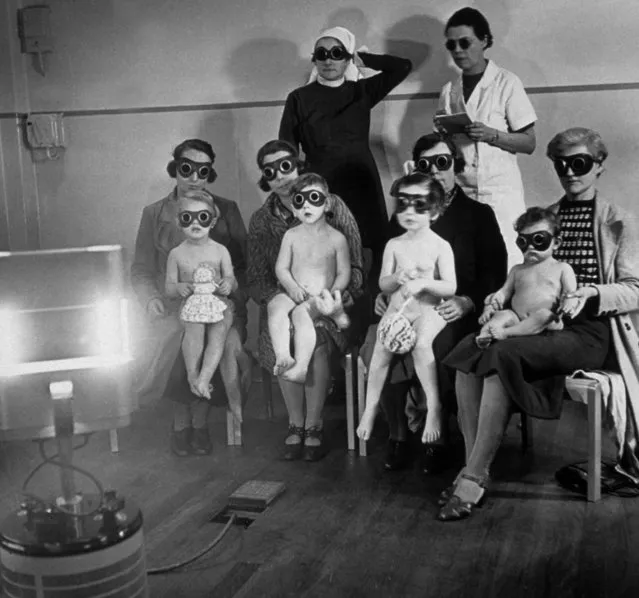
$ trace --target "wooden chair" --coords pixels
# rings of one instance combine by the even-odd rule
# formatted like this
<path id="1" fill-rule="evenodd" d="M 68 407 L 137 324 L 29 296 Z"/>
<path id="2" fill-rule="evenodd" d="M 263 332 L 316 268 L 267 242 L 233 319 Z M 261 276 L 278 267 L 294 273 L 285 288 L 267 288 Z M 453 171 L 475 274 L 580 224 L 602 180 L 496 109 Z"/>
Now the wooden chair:
<path id="1" fill-rule="evenodd" d="M 601 497 L 601 460 L 602 442 L 601 438 L 602 418 L 602 390 L 600 384 L 595 380 L 584 378 L 578 378 L 566 377 L 566 389 L 571 400 L 587 404 L 588 408 L 588 484 L 587 497 L 589 502 L 598 502 Z M 355 450 L 357 443 L 359 456 L 367 456 L 366 442 L 358 439 L 355 433 L 356 422 L 355 413 L 361 418 L 365 407 L 365 400 L 367 373 L 367 369 L 356 348 L 346 355 L 347 387 L 346 392 L 347 406 L 348 450 Z M 520 424 L 522 443 L 522 451 L 525 452 L 531 448 L 533 443 L 532 425 L 530 419 L 525 413 L 520 413 L 521 420 Z"/>

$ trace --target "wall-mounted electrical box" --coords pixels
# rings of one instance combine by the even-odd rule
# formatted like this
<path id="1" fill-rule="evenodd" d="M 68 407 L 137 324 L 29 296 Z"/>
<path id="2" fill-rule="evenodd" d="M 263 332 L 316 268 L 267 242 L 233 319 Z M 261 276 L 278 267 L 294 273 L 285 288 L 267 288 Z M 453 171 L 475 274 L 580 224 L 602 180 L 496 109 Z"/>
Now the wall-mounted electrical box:
<path id="1" fill-rule="evenodd" d="M 44 5 L 32 5 L 18 10 L 18 31 L 21 42 L 21 49 L 22 53 L 32 53 L 36 59 L 35 64 L 38 71 L 44 76 L 46 69 L 43 54 L 53 52 L 53 44 L 50 21 L 51 7 Z"/>
<path id="2" fill-rule="evenodd" d="M 36 161 L 57 159 L 62 155 L 63 151 L 67 144 L 66 135 L 62 113 L 48 113 L 46 114 L 35 114 L 27 116 L 25 122 L 25 131 L 27 144 L 32 151 L 33 156 Z"/>

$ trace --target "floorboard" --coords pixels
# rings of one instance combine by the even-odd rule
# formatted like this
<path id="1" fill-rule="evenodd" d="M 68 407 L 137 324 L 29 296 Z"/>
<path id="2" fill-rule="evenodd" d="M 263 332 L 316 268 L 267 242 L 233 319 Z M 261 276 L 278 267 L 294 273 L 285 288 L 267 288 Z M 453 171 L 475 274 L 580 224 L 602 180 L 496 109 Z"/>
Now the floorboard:
<path id="1" fill-rule="evenodd" d="M 120 454 L 109 453 L 108 434 L 95 434 L 87 447 L 76 452 L 75 463 L 97 475 L 106 488 L 113 488 L 142 507 L 148 568 L 180 562 L 206 547 L 224 526 L 208 520 L 225 505 L 229 494 L 249 479 L 285 481 L 287 490 L 246 529 L 235 525 L 212 551 L 179 572 L 149 577 L 152 598 L 419 597 L 634 597 L 639 595 L 639 500 L 609 497 L 594 505 L 556 485 L 553 473 L 564 464 L 586 459 L 586 414 L 583 406 L 567 403 L 560 421 L 534 421 L 534 447 L 524 456 L 520 449 L 519 431 L 514 420 L 496 462 L 488 499 L 469 521 L 445 524 L 436 520 L 438 493 L 454 478 L 454 470 L 427 479 L 417 468 L 390 474 L 383 471 L 384 423 L 378 425 L 366 459 L 347 452 L 343 403 L 335 401 L 328 405 L 326 427 L 331 452 L 319 463 L 285 462 L 278 459 L 286 427 L 286 415 L 281 398 L 274 387 L 275 420 L 265 421 L 259 383 L 255 383 L 247 406 L 243 447 L 226 447 L 224 412 L 217 410 L 211 414 L 210 428 L 214 439 L 214 453 L 209 457 L 176 458 L 169 453 L 170 405 L 160 403 L 135 414 L 133 425 L 120 431 Z M 32 442 L 0 443 L 0 514 L 5 515 L 17 507 L 23 480 L 41 458 Z M 57 491 L 57 471 L 44 470 L 33 481 L 30 490 L 44 496 Z M 77 479 L 84 492 L 93 492 L 89 481 Z M 604 453 L 610 460 L 615 452 L 607 440 Z"/>

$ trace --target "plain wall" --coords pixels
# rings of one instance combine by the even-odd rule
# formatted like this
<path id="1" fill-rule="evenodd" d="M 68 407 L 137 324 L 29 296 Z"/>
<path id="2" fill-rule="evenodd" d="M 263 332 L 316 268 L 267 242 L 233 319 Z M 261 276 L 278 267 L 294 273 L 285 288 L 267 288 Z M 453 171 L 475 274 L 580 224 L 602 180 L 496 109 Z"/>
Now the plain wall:
<path id="1" fill-rule="evenodd" d="M 46 77 L 36 72 L 31 56 L 20 53 L 16 21 L 17 7 L 44 1 L 5 0 L 0 15 L 0 249 L 51 248 L 115 242 L 131 251 L 142 207 L 164 196 L 173 186 L 164 169 L 174 146 L 187 137 L 201 137 L 211 141 L 216 151 L 219 177 L 212 191 L 238 201 L 246 223 L 265 197 L 257 188 L 256 149 L 276 135 L 285 95 L 306 80 L 313 40 L 321 28 L 339 23 L 349 27 L 371 51 L 389 51 L 413 59 L 415 70 L 390 98 L 374 109 L 371 142 L 386 189 L 397 174 L 417 136 L 431 130 L 436 92 L 456 73 L 443 46 L 443 23 L 463 2 L 424 3 L 407 0 L 354 0 L 346 6 L 339 0 L 48 0 L 55 51 L 46 57 Z M 487 56 L 518 74 L 528 89 L 538 115 L 536 153 L 519 158 L 529 204 L 549 204 L 562 194 L 545 153 L 545 145 L 556 131 L 578 125 L 599 129 L 611 152 L 600 187 L 602 195 L 632 210 L 639 179 L 635 165 L 639 135 L 639 77 L 637 71 L 639 4 L 634 0 L 537 0 L 489 0 L 472 4 L 483 11 L 491 22 L 496 43 Z M 59 160 L 34 162 L 23 143 L 18 113 L 64 111 L 69 146 Z"/>

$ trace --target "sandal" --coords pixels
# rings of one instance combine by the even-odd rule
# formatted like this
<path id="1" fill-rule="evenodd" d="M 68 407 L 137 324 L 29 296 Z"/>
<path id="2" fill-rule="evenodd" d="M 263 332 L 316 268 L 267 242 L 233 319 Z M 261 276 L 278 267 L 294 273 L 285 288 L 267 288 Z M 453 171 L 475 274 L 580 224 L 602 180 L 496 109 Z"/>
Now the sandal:
<path id="1" fill-rule="evenodd" d="M 288 429 L 288 434 L 287 438 L 291 436 L 298 436 L 301 442 L 290 444 L 285 443 L 285 449 L 283 455 L 283 459 L 288 461 L 299 460 L 302 456 L 304 448 L 303 440 L 305 433 L 304 427 L 300 426 L 296 426 L 293 424 L 289 424 Z"/>
<path id="2" fill-rule="evenodd" d="M 317 425 L 306 429 L 304 434 L 308 438 L 315 438 L 320 441 L 318 445 L 304 445 L 303 458 L 306 461 L 313 462 L 322 459 L 326 454 L 326 448 L 323 439 L 323 431 L 321 426 Z"/>
<path id="3" fill-rule="evenodd" d="M 467 501 L 463 501 L 457 494 L 453 493 L 448 500 L 442 507 L 437 515 L 437 519 L 441 521 L 456 521 L 468 518 L 471 516 L 474 509 L 479 507 L 483 504 L 485 497 L 485 487 L 486 479 L 463 473 L 460 477 L 460 481 L 465 479 L 478 485 L 481 490 L 481 494 L 476 502 Z"/>

